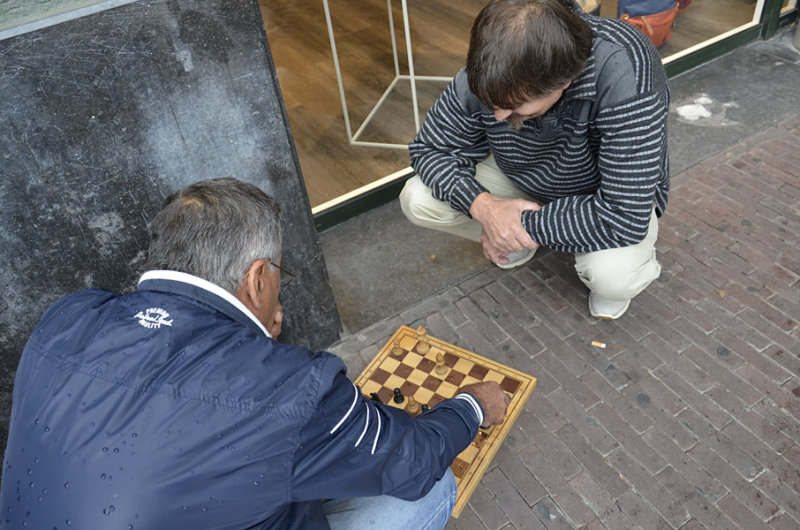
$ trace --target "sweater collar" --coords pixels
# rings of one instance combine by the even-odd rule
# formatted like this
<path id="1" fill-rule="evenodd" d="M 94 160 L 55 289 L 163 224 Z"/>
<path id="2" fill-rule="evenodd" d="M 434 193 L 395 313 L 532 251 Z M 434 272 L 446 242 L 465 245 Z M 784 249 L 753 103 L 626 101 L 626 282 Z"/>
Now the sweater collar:
<path id="1" fill-rule="evenodd" d="M 215 284 L 196 276 L 178 271 L 164 270 L 152 270 L 144 273 L 138 283 L 138 290 L 147 290 L 171 293 L 185 296 L 195 299 L 208 305 L 250 328 L 257 333 L 263 333 L 266 337 L 271 338 L 270 334 L 264 326 L 246 306 L 232 294 Z"/>

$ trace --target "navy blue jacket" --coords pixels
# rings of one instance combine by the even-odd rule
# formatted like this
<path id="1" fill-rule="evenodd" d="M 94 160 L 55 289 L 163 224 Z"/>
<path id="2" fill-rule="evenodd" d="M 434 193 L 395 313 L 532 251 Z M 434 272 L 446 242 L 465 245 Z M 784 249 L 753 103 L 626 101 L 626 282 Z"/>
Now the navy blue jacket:
<path id="1" fill-rule="evenodd" d="M 77 528 L 82 530 L 167 529 L 328 528 L 319 499 L 388 494 L 410 500 L 423 496 L 476 434 L 483 412 L 469 399 L 449 399 L 415 419 L 403 411 L 364 399 L 346 375 L 345 365 L 336 356 L 275 342 L 252 314 L 233 295 L 195 276 L 167 271 L 151 271 L 143 276 L 136 292 L 123 295 L 100 289 L 84 290 L 62 298 L 47 310 L 26 345 L 15 379 L 10 430 L 3 468 L 0 514 L 0 526 L 10 528 Z"/>

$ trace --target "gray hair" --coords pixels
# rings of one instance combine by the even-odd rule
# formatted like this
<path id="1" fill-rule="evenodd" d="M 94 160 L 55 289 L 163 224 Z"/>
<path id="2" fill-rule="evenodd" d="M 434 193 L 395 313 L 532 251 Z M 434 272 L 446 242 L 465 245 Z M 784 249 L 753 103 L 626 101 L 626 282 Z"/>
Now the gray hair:
<path id="1" fill-rule="evenodd" d="M 147 268 L 180 271 L 203 278 L 235 294 L 241 284 L 248 269 L 257 259 L 268 259 L 277 264 L 281 251 L 280 209 L 276 201 L 254 185 L 231 178 L 221 178 L 194 183 L 170 195 L 150 225 L 150 241 Z"/>

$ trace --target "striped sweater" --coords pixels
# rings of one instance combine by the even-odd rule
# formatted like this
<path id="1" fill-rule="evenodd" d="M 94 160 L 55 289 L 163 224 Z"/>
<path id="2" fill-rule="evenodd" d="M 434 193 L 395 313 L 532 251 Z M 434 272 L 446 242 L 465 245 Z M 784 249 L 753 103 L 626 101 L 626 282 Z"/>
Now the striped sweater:
<path id="1" fill-rule="evenodd" d="M 541 117 L 526 120 L 518 132 L 500 120 L 469 91 L 465 71 L 461 70 L 431 108 L 415 140 L 409 145 L 411 166 L 437 198 L 466 214 L 477 195 L 485 190 L 475 179 L 475 166 L 491 152 L 501 170 L 519 187 L 545 205 L 538 212 L 523 212 L 521 222 L 537 244 L 561 251 L 582 253 L 637 244 L 645 237 L 653 206 L 660 217 L 666 207 L 669 183 L 666 125 L 670 93 L 665 72 L 655 47 L 640 31 L 623 21 L 582 14 L 594 32 L 593 51 L 583 72 L 571 83 L 557 103 Z"/>

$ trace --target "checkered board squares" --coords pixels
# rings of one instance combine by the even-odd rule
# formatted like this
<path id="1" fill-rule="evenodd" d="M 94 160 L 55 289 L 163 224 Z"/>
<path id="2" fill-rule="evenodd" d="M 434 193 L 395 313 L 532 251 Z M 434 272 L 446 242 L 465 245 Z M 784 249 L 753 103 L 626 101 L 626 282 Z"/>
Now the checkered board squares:
<path id="1" fill-rule="evenodd" d="M 412 397 L 419 407 L 426 404 L 430 409 L 443 400 L 451 398 L 456 394 L 459 388 L 469 384 L 485 381 L 496 381 L 511 398 L 504 422 L 488 429 L 480 429 L 475 439 L 455 460 L 451 466 L 458 485 L 458 496 L 452 516 L 458 517 L 520 413 L 536 384 L 535 378 L 489 359 L 427 335 L 423 327 L 416 330 L 402 325 L 355 381 L 362 394 L 394 407 L 406 409 Z M 393 399 L 396 387 L 400 389 L 404 397 L 403 403 L 395 403 Z M 437 372 L 437 356 L 443 363 L 445 370 L 442 374 Z M 412 412 L 416 416 L 422 412 Z"/>

